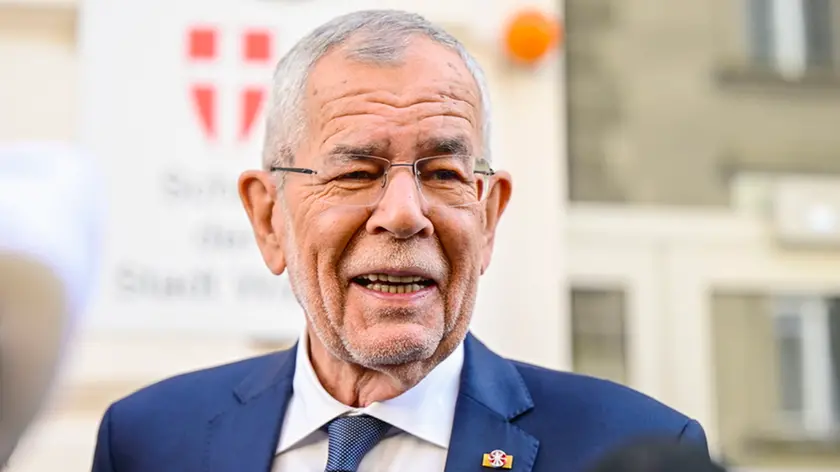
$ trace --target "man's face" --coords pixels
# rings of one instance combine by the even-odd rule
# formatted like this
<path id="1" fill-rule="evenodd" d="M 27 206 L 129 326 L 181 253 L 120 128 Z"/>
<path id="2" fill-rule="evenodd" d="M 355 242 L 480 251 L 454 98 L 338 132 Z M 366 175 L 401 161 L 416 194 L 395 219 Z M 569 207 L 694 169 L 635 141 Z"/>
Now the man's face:
<path id="1" fill-rule="evenodd" d="M 57 276 L 47 267 L 30 259 L 0 252 L 0 461 L 7 460 L 17 442 L 42 405 L 54 376 L 60 356 L 60 346 L 67 321 L 64 290 L 63 285 Z"/>
<path id="2" fill-rule="evenodd" d="M 448 355 L 466 335 L 475 301 L 478 279 L 489 264 L 496 224 L 510 197 L 510 178 L 504 171 L 493 176 L 489 196 L 483 203 L 464 207 L 436 206 L 422 197 L 410 168 L 396 167 L 391 170 L 383 196 L 375 205 L 363 207 L 341 206 L 325 202 L 325 191 L 306 175 L 288 174 L 278 202 L 272 175 L 259 172 L 245 173 L 240 181 L 241 192 L 266 263 L 277 275 L 288 267 L 290 281 L 308 317 L 309 326 L 329 352 L 340 359 L 377 370 L 432 366 Z M 482 149 L 480 96 L 475 82 L 457 54 L 427 39 L 415 39 L 405 52 L 401 66 L 372 65 L 348 60 L 340 47 L 321 59 L 314 67 L 307 86 L 307 137 L 295 157 L 294 167 L 322 169 L 326 157 L 338 149 L 387 159 L 393 163 L 412 163 L 418 159 L 447 153 L 453 143 L 469 154 L 479 155 Z M 370 282 L 383 281 L 404 282 L 404 288 L 383 291 Z M 395 277 L 415 277 L 413 282 Z"/>

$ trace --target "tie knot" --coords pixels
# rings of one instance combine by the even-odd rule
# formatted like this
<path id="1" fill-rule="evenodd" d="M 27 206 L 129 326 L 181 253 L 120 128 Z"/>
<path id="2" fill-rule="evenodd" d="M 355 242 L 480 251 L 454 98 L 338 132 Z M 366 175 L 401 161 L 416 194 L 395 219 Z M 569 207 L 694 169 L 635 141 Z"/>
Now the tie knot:
<path id="1" fill-rule="evenodd" d="M 366 415 L 346 416 L 337 418 L 330 422 L 327 427 L 329 438 L 329 451 L 326 472 L 355 472 L 364 457 L 385 435 L 390 427 L 390 425 L 376 418 Z"/>

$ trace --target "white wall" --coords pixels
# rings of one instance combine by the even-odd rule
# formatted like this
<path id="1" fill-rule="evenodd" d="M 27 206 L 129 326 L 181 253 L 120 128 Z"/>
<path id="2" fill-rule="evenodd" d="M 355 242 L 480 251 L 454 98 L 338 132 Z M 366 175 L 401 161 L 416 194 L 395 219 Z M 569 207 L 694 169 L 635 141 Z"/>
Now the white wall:
<path id="1" fill-rule="evenodd" d="M 489 38 L 479 31 L 461 36 L 484 66 L 489 78 L 494 104 L 494 166 L 511 172 L 513 179 L 513 197 L 509 208 L 501 223 L 494 259 L 482 282 L 479 304 L 473 326 L 477 334 L 503 355 L 550 367 L 567 369 L 571 367 L 565 269 L 565 248 L 563 226 L 567 203 L 565 140 L 565 89 L 563 85 L 564 67 L 562 54 L 535 70 L 517 69 L 501 58 L 498 38 Z M 555 2 L 543 1 L 541 6 L 548 11 L 558 11 Z"/>

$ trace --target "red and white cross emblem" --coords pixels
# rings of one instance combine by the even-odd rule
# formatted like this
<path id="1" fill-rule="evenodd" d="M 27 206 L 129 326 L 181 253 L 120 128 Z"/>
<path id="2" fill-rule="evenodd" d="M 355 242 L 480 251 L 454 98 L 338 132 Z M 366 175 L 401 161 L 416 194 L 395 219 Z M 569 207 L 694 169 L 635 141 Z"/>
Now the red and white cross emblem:
<path id="1" fill-rule="evenodd" d="M 190 68 L 189 93 L 194 115 L 206 139 L 211 141 L 235 127 L 238 141 L 247 141 L 251 136 L 256 120 L 267 99 L 271 71 L 275 56 L 274 34 L 267 28 L 248 27 L 236 29 L 207 25 L 199 25 L 188 28 L 186 39 L 186 58 Z"/>

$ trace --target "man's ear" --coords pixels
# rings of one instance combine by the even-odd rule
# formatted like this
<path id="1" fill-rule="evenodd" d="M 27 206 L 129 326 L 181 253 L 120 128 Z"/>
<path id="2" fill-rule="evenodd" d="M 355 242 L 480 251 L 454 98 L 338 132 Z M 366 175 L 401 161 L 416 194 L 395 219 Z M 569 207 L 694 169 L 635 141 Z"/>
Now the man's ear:
<path id="1" fill-rule="evenodd" d="M 277 190 L 272 175 L 266 172 L 251 170 L 241 174 L 238 183 L 239 195 L 252 226 L 256 241 L 267 267 L 276 275 L 282 274 L 286 267 L 284 250 L 285 234 L 284 213 L 281 208 L 275 208 L 277 204 Z"/>
<path id="2" fill-rule="evenodd" d="M 512 193 L 512 180 L 510 174 L 504 171 L 499 171 L 493 176 L 492 183 L 492 187 L 484 206 L 484 224 L 483 231 L 484 245 L 482 249 L 482 259 L 481 274 L 483 275 L 489 266 L 492 254 L 498 223 L 508 204 Z"/>

